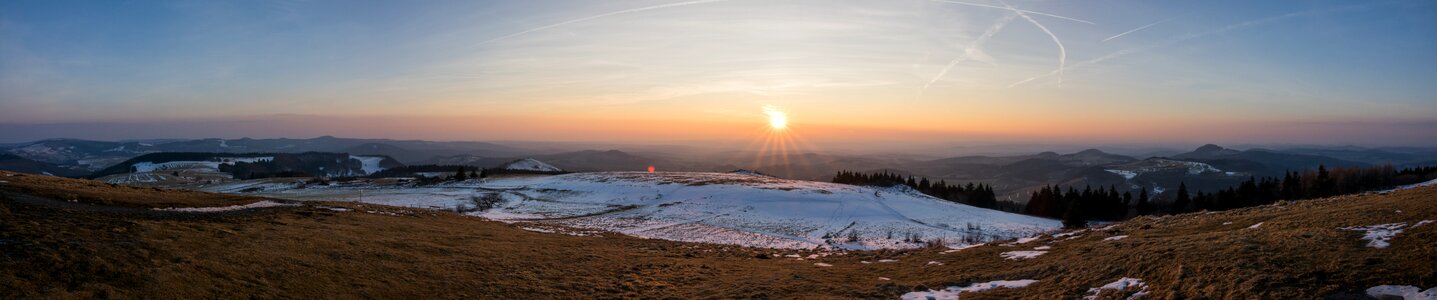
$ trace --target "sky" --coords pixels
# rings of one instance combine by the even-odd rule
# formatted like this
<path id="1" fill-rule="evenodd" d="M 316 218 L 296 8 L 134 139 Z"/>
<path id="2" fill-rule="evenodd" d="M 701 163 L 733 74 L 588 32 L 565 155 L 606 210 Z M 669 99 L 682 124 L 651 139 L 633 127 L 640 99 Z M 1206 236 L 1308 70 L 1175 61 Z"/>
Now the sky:
<path id="1" fill-rule="evenodd" d="M 1437 1 L 1120 1 L 1108 0 L 996 1 L 975 0 L 813 1 L 732 0 L 726 1 L 0 1 L 0 143 L 62 137 L 91 139 L 289 137 L 332 136 L 413 139 L 660 142 L 742 139 L 763 133 L 769 110 L 787 114 L 790 131 L 811 141 L 898 143 L 1267 143 L 1437 146 Z"/>

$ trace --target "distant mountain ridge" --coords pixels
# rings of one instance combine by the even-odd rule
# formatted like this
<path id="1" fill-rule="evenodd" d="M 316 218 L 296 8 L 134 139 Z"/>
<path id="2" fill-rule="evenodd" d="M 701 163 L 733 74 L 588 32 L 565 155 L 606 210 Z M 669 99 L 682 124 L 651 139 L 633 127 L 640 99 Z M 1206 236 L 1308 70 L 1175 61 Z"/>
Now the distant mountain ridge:
<path id="1" fill-rule="evenodd" d="M 37 161 L 11 154 L 0 154 L 0 170 L 37 174 L 46 174 L 64 177 L 76 177 L 88 174 L 87 170 L 65 167 L 50 163 Z"/>
<path id="2" fill-rule="evenodd" d="M 486 142 L 438 142 L 417 140 L 357 139 L 324 136 L 310 139 L 253 139 L 249 138 L 233 139 L 219 139 L 215 138 L 184 140 L 140 142 L 131 141 L 127 142 L 96 141 L 72 139 L 53 139 L 12 145 L 0 150 L 28 159 L 70 167 L 80 167 L 94 172 L 131 158 L 148 153 L 169 152 L 256 153 L 288 153 L 321 152 L 350 153 L 361 155 L 386 155 L 405 162 L 413 162 L 438 156 L 463 154 L 513 157 L 527 154 L 525 150 Z"/>
<path id="3" fill-rule="evenodd" d="M 142 155 L 90 174 L 89 178 L 98 178 L 110 175 L 138 172 L 150 172 L 151 166 L 164 166 L 168 163 L 179 162 L 207 163 L 218 171 L 234 174 L 236 178 L 268 177 L 279 174 L 305 176 L 364 176 L 384 169 L 401 168 L 405 166 L 390 157 L 368 155 L 362 156 L 343 153 L 310 152 L 298 153 L 225 153 L 203 152 L 162 152 Z"/>
<path id="4" fill-rule="evenodd" d="M 1026 198 L 1025 193 L 1045 185 L 1084 186 L 1112 186 L 1124 190 L 1146 190 L 1156 195 L 1183 182 L 1195 190 L 1226 186 L 1250 176 L 1280 176 L 1286 172 L 1312 170 L 1318 166 L 1343 167 L 1389 164 L 1399 167 L 1437 165 L 1437 148 L 1406 148 L 1318 147 L 1238 150 L 1210 144 L 1167 156 L 1139 158 L 1091 148 L 1069 153 L 1048 151 L 1018 155 L 962 156 L 935 159 L 904 156 L 827 154 L 811 152 L 783 154 L 736 151 L 695 154 L 685 151 L 664 152 L 660 151 L 632 152 L 615 149 L 595 149 L 565 150 L 559 147 L 523 148 L 485 142 L 445 142 L 414 140 L 359 139 L 325 136 L 309 139 L 214 139 L 122 141 L 109 142 L 68 139 L 54 139 L 0 146 L 0 153 L 9 153 L 26 160 L 47 164 L 45 170 L 81 170 L 64 176 L 84 176 L 83 172 L 97 172 L 140 155 L 173 152 L 234 153 L 289 153 L 322 152 L 385 156 L 405 165 L 460 165 L 481 168 L 495 168 L 519 159 L 532 158 L 562 170 L 578 172 L 607 171 L 642 171 L 651 166 L 663 171 L 721 172 L 738 169 L 747 169 L 782 178 L 828 181 L 839 171 L 884 171 L 958 183 L 974 182 L 991 185 L 1006 201 Z M 0 168 L 33 173 L 35 164 L 16 161 L 9 167 L 0 164 Z"/>
<path id="5" fill-rule="evenodd" d="M 1372 165 L 1368 163 L 1357 162 L 1317 155 L 1294 153 L 1287 153 L 1264 149 L 1252 149 L 1241 151 L 1223 148 L 1217 145 L 1207 144 L 1193 151 L 1176 155 L 1173 158 L 1210 164 L 1217 168 L 1243 172 L 1264 176 L 1279 176 L 1286 172 L 1314 169 L 1319 166 L 1336 167 L 1350 167 Z"/>

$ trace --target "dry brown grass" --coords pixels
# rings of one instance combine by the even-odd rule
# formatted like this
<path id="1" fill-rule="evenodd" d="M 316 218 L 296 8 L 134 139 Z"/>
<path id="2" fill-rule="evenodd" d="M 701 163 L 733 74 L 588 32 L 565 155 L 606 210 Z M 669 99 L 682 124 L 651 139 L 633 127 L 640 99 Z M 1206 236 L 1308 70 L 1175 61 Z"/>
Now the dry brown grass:
<path id="1" fill-rule="evenodd" d="M 256 197 L 164 189 L 156 187 L 135 187 L 90 180 L 74 179 L 0 171 L 0 188 L 52 199 L 118 206 L 146 208 L 191 207 L 202 207 L 240 205 L 251 203 L 265 199 Z"/>
<path id="2" fill-rule="evenodd" d="M 1058 241 L 1049 238 L 1010 247 L 991 245 L 944 254 L 939 250 L 853 252 L 811 260 L 763 257 L 796 251 L 746 248 L 639 239 L 616 235 L 586 237 L 530 232 L 511 225 L 443 212 L 346 203 L 310 203 L 304 206 L 197 217 L 136 216 L 11 201 L 14 191 L 40 195 L 64 194 L 80 185 L 90 189 L 82 199 L 108 199 L 112 204 L 142 206 L 154 203 L 140 195 L 159 192 L 33 176 L 22 190 L 0 182 L 0 191 L 12 191 L 0 205 L 0 290 L 0 298 L 84 298 L 107 296 L 126 298 L 351 298 L 894 298 L 909 291 L 994 280 L 1039 279 L 1030 287 L 964 294 L 964 299 L 1001 298 L 1078 298 L 1089 289 L 1125 276 L 1147 280 L 1153 298 L 1307 299 L 1347 295 L 1381 283 L 1437 287 L 1437 223 L 1405 231 L 1386 249 L 1365 248 L 1361 233 L 1337 227 L 1437 219 L 1437 187 L 1380 195 L 1335 198 L 1209 214 L 1201 213 L 1125 222 L 1106 232 L 1086 232 L 1078 239 Z M 1031 260 L 1002 260 L 998 253 L 1043 245 L 1052 246 L 1050 252 Z M 186 192 L 197 197 L 186 203 L 202 206 L 229 205 L 226 196 Z M 1124 240 L 1102 241 L 1116 234 L 1130 235 Z M 338 212 L 325 207 L 347 207 L 354 211 Z M 895 263 L 860 263 L 895 258 Z M 1262 221 L 1258 230 L 1245 228 Z M 131 200 L 142 204 L 116 203 Z"/>

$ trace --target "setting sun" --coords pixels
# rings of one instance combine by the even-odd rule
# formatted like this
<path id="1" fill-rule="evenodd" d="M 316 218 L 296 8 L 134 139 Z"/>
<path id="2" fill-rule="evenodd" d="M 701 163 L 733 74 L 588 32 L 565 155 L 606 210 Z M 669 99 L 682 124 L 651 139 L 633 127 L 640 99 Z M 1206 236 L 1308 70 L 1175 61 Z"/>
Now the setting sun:
<path id="1" fill-rule="evenodd" d="M 769 121 L 769 126 L 773 129 L 777 130 L 781 130 L 787 128 L 787 124 L 788 122 L 786 113 L 780 111 L 773 107 L 765 107 L 765 113 L 768 117 Z"/>

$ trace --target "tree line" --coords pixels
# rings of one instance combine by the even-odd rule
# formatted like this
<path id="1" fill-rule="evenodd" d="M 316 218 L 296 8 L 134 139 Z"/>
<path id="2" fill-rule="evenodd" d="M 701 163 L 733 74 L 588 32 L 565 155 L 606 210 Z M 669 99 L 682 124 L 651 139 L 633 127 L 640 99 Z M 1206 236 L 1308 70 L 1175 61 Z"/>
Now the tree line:
<path id="1" fill-rule="evenodd" d="M 1148 214 L 1153 208 L 1151 200 L 1146 190 L 1141 190 L 1135 198 L 1131 190 L 1120 194 L 1114 186 L 1109 186 L 1106 190 L 1100 187 L 1095 189 L 1090 186 L 1086 186 L 1080 191 L 1073 187 L 1069 187 L 1066 191 L 1057 186 L 1046 186 L 1032 193 L 1023 213 L 1030 215 L 1058 219 L 1062 219 L 1066 227 L 1080 227 L 1088 220 L 1100 220 L 1115 221 L 1124 219 L 1129 216 L 1129 207 L 1135 207 L 1139 214 Z"/>
<path id="2" fill-rule="evenodd" d="M 1386 189 L 1398 186 L 1423 182 L 1437 178 L 1437 167 L 1421 167 L 1398 170 L 1388 164 L 1383 166 L 1335 168 L 1329 169 L 1322 165 L 1316 170 L 1304 172 L 1288 172 L 1281 179 L 1273 177 L 1251 178 L 1235 186 L 1213 192 L 1198 191 L 1193 195 L 1187 195 L 1184 186 L 1180 186 L 1170 212 L 1179 213 L 1208 210 L 1215 211 L 1269 204 L 1277 201 L 1311 199 Z"/>
<path id="3" fill-rule="evenodd" d="M 1130 190 L 1119 194 L 1116 187 L 1100 188 L 1084 187 L 1081 191 L 1071 187 L 1046 186 L 1032 193 L 1023 213 L 1030 215 L 1060 219 L 1069 227 L 1080 227 L 1090 220 L 1117 221 L 1141 215 L 1172 214 L 1202 211 L 1217 211 L 1270 204 L 1278 201 L 1311 199 L 1373 191 L 1428 181 L 1437 178 L 1437 167 L 1421 167 L 1398 170 L 1389 165 L 1369 167 L 1353 167 L 1328 169 L 1324 165 L 1310 171 L 1285 173 L 1283 177 L 1251 177 L 1236 185 L 1210 192 L 1204 191 L 1191 192 L 1185 183 L 1180 183 L 1175 192 L 1159 194 L 1160 198 L 1172 200 L 1161 204 L 1150 198 L 1146 190 L 1141 190 L 1135 197 Z"/>
<path id="4" fill-rule="evenodd" d="M 904 176 L 887 172 L 864 173 L 847 171 L 839 171 L 831 182 L 844 184 L 889 187 L 903 185 L 930 196 L 967 205 L 991 209 L 999 209 L 1000 205 L 991 185 L 969 183 L 965 185 L 951 185 L 942 180 L 934 181 L 922 177 Z"/>

